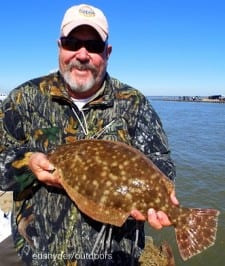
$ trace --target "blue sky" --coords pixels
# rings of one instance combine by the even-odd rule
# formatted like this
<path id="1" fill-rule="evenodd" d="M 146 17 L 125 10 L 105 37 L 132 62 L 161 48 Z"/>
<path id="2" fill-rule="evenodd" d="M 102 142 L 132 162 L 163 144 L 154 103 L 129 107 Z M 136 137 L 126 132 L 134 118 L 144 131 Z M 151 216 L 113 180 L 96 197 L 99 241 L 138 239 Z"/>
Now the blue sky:
<path id="1" fill-rule="evenodd" d="M 109 42 L 114 47 L 109 62 L 108 70 L 111 75 L 140 90 L 146 95 L 205 95 L 220 94 L 225 95 L 225 0 L 116 0 L 88 0 L 84 1 L 68 0 L 25 0 L 15 1 L 1 1 L 0 8 L 1 42 L 0 49 L 0 92 L 8 92 L 18 85 L 30 79 L 46 74 L 58 67 L 57 41 L 61 20 L 66 9 L 75 4 L 86 3 L 94 5 L 102 9 L 108 18 L 110 29 L 110 37 Z"/>

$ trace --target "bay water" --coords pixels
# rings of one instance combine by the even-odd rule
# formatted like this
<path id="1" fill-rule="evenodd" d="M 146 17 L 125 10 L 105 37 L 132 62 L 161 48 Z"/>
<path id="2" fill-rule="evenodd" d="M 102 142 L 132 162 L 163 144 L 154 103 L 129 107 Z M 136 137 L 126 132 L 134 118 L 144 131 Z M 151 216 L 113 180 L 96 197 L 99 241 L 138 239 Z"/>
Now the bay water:
<path id="1" fill-rule="evenodd" d="M 220 266 L 225 265 L 225 104 L 206 103 L 196 102 L 182 102 L 158 100 L 154 100 L 149 97 L 149 100 L 161 119 L 165 131 L 168 137 L 172 157 L 176 164 L 177 172 L 175 184 L 177 197 L 182 205 L 186 207 L 205 208 L 214 208 L 220 211 L 216 243 L 211 247 L 201 253 L 186 261 L 182 261 L 177 248 L 176 240 L 174 230 L 172 227 L 157 231 L 146 226 L 147 234 L 153 236 L 155 244 L 159 244 L 166 240 L 170 244 L 173 250 L 177 266 Z"/>

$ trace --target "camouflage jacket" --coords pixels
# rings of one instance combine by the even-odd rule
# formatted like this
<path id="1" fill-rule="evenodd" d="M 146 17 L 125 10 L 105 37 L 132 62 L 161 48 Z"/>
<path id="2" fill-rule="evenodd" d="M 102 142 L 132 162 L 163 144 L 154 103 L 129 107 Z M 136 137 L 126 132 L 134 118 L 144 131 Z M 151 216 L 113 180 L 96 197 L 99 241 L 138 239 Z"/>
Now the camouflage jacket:
<path id="1" fill-rule="evenodd" d="M 0 130 L 1 134 L 0 155 L 0 190 L 14 190 L 14 202 L 12 220 L 12 231 L 16 249 L 27 265 L 131 265 L 131 261 L 135 262 L 144 246 L 144 231 L 143 224 L 130 219 L 120 228 L 106 226 L 105 231 L 103 225 L 82 214 L 62 189 L 47 186 L 37 180 L 28 168 L 26 157 L 29 152 L 38 151 L 46 153 L 53 149 L 56 145 L 73 142 L 75 140 L 87 138 L 98 138 L 121 141 L 133 146 L 147 155 L 171 180 L 175 175 L 174 165 L 170 157 L 167 140 L 159 118 L 147 99 L 138 91 L 105 74 L 104 91 L 85 106 L 80 112 L 68 95 L 66 85 L 58 72 L 26 82 L 11 92 L 1 105 L 0 116 Z M 139 238 L 135 233 L 139 227 Z"/>

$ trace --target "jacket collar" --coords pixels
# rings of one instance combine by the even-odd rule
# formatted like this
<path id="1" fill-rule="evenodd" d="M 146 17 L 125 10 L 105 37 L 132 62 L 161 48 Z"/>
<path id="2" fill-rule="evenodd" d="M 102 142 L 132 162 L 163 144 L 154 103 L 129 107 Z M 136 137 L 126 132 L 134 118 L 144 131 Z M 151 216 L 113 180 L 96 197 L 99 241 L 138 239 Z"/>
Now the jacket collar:
<path id="1" fill-rule="evenodd" d="M 50 94 L 54 99 L 63 100 L 69 103 L 73 103 L 68 93 L 67 86 L 69 85 L 67 85 L 59 71 L 54 73 L 50 74 L 51 78 L 51 82 L 48 85 L 48 89 Z M 104 82 L 105 86 L 100 94 L 97 94 L 95 98 L 90 102 L 89 102 L 85 108 L 85 109 L 89 109 L 89 107 L 94 107 L 103 106 L 107 107 L 108 106 L 112 106 L 114 102 L 114 88 L 110 77 L 108 73 L 107 72 L 104 80 L 106 81 Z"/>

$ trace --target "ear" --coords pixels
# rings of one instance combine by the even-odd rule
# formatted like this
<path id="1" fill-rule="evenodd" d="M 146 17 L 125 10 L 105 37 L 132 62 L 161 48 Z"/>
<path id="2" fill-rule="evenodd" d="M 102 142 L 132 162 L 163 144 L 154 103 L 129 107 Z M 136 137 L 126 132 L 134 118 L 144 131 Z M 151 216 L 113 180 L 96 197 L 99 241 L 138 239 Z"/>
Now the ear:
<path id="1" fill-rule="evenodd" d="M 106 51 L 106 56 L 108 60 L 112 51 L 112 46 L 110 45 L 108 45 Z"/>

